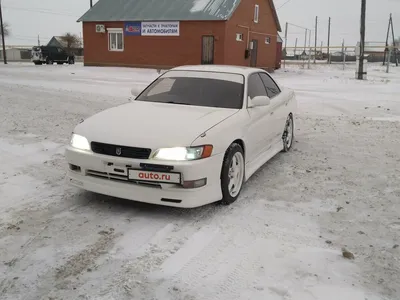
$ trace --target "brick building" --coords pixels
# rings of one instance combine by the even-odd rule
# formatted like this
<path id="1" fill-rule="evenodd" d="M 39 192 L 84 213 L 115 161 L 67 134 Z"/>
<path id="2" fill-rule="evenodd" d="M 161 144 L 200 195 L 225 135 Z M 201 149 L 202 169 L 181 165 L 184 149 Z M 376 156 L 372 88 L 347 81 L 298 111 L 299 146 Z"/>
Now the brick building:
<path id="1" fill-rule="evenodd" d="M 252 66 L 273 70 L 276 66 L 278 33 L 281 29 L 275 8 L 272 0 L 175 0 L 163 1 L 141 0 L 122 0 L 116 1 L 100 0 L 77 21 L 83 23 L 83 35 L 85 56 L 84 65 L 101 66 L 121 66 L 165 68 L 188 64 L 224 64 Z"/>

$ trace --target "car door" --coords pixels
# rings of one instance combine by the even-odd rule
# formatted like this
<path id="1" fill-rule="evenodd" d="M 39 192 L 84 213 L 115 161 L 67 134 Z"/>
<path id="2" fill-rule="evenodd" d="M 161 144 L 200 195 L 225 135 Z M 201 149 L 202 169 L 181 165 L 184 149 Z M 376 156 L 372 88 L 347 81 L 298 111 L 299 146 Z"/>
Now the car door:
<path id="1" fill-rule="evenodd" d="M 256 96 L 267 96 L 267 92 L 259 74 L 260 73 L 254 73 L 249 76 L 247 82 L 247 97 L 248 105 L 247 109 L 249 116 L 249 123 L 247 129 L 247 151 L 248 163 L 254 160 L 270 146 L 273 135 L 270 128 L 274 122 L 272 117 L 273 113 L 270 105 L 267 106 L 251 107 L 251 100 Z"/>
<path id="2" fill-rule="evenodd" d="M 269 74 L 261 71 L 260 76 L 266 89 L 267 94 L 271 100 L 270 108 L 272 112 L 271 117 L 273 122 L 271 125 L 271 130 L 273 135 L 272 138 L 272 142 L 278 142 L 281 140 L 284 129 L 285 124 L 287 115 L 288 115 L 286 107 L 287 107 L 287 103 L 285 100 L 284 96 L 278 86 Z"/>
<path id="3" fill-rule="evenodd" d="M 47 49 L 48 51 L 48 55 L 49 59 L 53 61 L 57 61 L 58 53 L 57 48 L 53 47 L 49 47 Z"/>

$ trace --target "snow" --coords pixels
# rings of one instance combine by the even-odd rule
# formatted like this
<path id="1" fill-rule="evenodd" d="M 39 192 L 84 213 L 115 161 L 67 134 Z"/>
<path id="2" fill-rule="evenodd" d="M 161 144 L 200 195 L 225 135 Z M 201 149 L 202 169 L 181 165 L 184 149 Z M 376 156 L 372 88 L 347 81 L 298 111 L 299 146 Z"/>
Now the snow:
<path id="1" fill-rule="evenodd" d="M 218 10 L 224 1 L 227 1 L 225 0 L 194 0 L 194 2 L 192 7 L 190 10 L 191 13 L 196 13 L 201 11 L 205 11 L 209 12 L 210 15 L 215 15 Z"/>
<path id="2" fill-rule="evenodd" d="M 0 67 L 0 298 L 5 300 L 32 299 L 150 299 L 291 300 L 334 300 L 380 300 L 400 298 L 400 192 L 398 176 L 400 172 L 400 101 L 400 68 L 393 67 L 388 75 L 380 64 L 368 64 L 368 81 L 354 80 L 354 65 L 346 65 L 344 72 L 341 65 L 312 65 L 310 70 L 297 66 L 290 66 L 273 74 L 282 84 L 295 90 L 299 101 L 299 114 L 296 118 L 296 142 L 291 152 L 279 154 L 258 171 L 246 185 L 238 201 L 230 206 L 211 205 L 190 210 L 147 205 L 90 193 L 67 186 L 65 180 L 64 146 L 69 142 L 71 131 L 80 120 L 106 108 L 128 102 L 132 86 L 144 86 L 159 75 L 155 70 L 84 67 L 78 64 L 73 66 L 36 66 L 20 62 Z M 340 251 L 343 246 L 354 254 L 355 260 L 345 259 Z"/>
<path id="3" fill-rule="evenodd" d="M 189 10 L 193 13 L 203 11 L 212 0 L 195 0 L 193 4 L 193 7 Z"/>

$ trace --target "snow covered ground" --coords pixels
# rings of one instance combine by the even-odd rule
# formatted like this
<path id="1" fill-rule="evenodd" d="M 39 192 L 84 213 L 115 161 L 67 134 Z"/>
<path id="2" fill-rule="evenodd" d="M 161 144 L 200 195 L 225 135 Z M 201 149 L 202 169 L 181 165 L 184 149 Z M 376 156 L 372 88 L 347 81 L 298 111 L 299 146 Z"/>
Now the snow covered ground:
<path id="1" fill-rule="evenodd" d="M 312 65 L 311 71 L 294 65 L 274 74 L 281 83 L 297 91 L 300 113 L 296 118 L 296 142 L 291 153 L 278 155 L 261 169 L 247 184 L 239 200 L 230 207 L 214 205 L 188 210 L 142 204 L 81 191 L 65 185 L 64 145 L 69 142 L 71 131 L 80 120 L 109 107 L 129 101 L 131 87 L 136 84 L 144 86 L 158 75 L 156 71 L 118 68 L 92 68 L 80 66 L 36 66 L 29 64 L 0 65 L 0 296 L 4 300 L 35 299 L 52 299 L 219 300 L 363 300 L 400 299 L 400 68 L 392 68 L 388 75 L 380 65 L 369 65 L 368 81 L 361 82 L 354 79 L 354 66 L 347 66 L 343 72 L 340 65 Z M 342 246 L 354 254 L 354 261 L 342 257 Z"/>

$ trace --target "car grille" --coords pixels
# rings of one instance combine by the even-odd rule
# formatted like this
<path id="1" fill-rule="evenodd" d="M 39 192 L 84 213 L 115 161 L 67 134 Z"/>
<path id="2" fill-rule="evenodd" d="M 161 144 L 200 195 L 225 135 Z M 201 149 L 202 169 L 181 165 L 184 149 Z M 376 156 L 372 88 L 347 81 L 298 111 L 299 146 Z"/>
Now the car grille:
<path id="1" fill-rule="evenodd" d="M 161 189 L 161 185 L 158 183 L 145 182 L 133 181 L 128 181 L 128 179 L 126 176 L 122 175 L 113 174 L 105 172 L 101 172 L 93 170 L 87 170 L 86 172 L 87 176 L 104 179 L 107 180 L 123 182 L 127 184 L 133 184 L 145 186 L 153 188 L 156 188 Z"/>
<path id="2" fill-rule="evenodd" d="M 150 155 L 151 151 L 151 149 L 146 148 L 142 148 L 123 146 L 108 144 L 96 142 L 91 142 L 91 148 L 93 152 L 100 154 L 119 157 L 138 159 L 148 159 Z"/>

